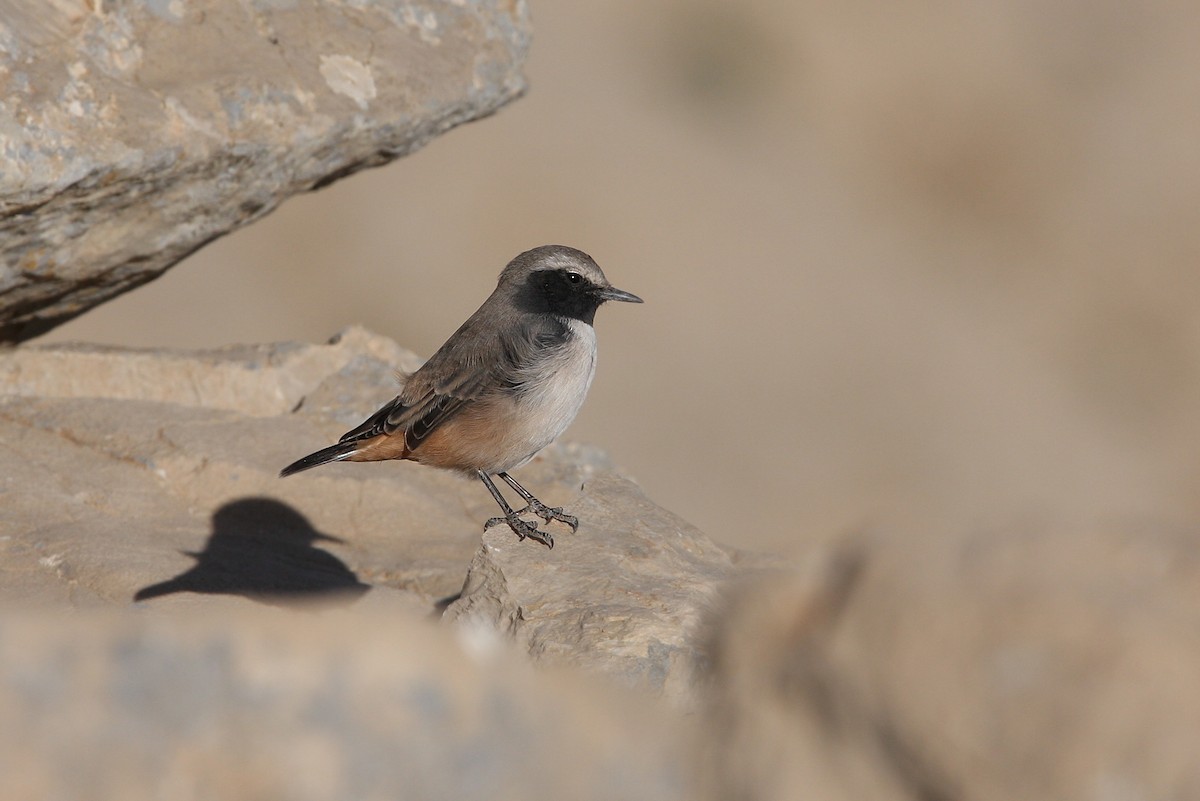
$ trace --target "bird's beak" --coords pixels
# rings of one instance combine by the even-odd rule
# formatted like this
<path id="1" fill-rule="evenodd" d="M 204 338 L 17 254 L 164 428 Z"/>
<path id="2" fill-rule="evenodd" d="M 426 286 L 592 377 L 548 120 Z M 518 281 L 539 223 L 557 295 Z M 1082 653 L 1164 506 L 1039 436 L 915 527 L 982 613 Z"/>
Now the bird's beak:
<path id="1" fill-rule="evenodd" d="M 599 298 L 605 301 L 617 301 L 637 303 L 645 302 L 639 297 L 631 293 L 611 287 L 601 288 L 596 294 Z"/>

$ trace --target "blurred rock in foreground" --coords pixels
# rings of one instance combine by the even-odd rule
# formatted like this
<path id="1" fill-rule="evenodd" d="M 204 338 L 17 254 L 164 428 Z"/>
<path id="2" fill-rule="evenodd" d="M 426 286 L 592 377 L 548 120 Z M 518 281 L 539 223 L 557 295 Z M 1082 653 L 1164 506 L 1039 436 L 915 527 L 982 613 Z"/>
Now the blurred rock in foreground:
<path id="1" fill-rule="evenodd" d="M 1199 788 L 1200 703 L 1192 669 L 1200 652 L 1196 545 L 1186 532 L 1056 531 L 1032 528 L 995 531 L 958 540 L 864 539 L 811 560 L 804 570 L 744 586 L 729 611 L 714 610 L 712 669 L 698 686 L 701 711 L 686 716 L 661 701 L 579 671 L 548 667 L 536 670 L 490 626 L 437 626 L 394 597 L 371 591 L 349 607 L 272 609 L 218 596 L 192 607 L 0 612 L 0 792 L 3 798 L 174 799 L 530 798 L 873 801 L 1191 799 Z M 1088 549 L 1097 557 L 1089 566 L 1077 557 Z"/>
<path id="2" fill-rule="evenodd" d="M 271 612 L 216 602 L 208 614 L 116 614 L 97 611 L 66 616 L 43 612 L 0 616 L 0 794 L 6 799 L 73 799 L 139 801 L 288 799 L 294 801 L 377 799 L 525 800 L 535 798 L 685 800 L 680 721 L 651 699 L 632 699 L 581 677 L 534 670 L 497 641 L 478 634 L 455 641 L 447 632 L 384 605 L 354 611 Z"/>
<path id="3" fill-rule="evenodd" d="M 199 1 L 179 2 L 66 0 L 44 3 L 0 1 L 0 342 L 28 339 L 156 276 L 208 241 L 271 212 L 285 197 L 408 153 L 455 125 L 492 113 L 525 90 L 522 74 L 530 27 L 525 4 L 360 1 L 354 3 Z"/>
<path id="4" fill-rule="evenodd" d="M 1126 520 L 1095 524 L 1025 523 L 960 535 L 879 534 L 838 545 L 791 577 L 745 587 L 717 626 L 704 766 L 716 798 L 941 801 L 1183 799 L 1200 798 L 1200 539 L 1196 530 Z"/>

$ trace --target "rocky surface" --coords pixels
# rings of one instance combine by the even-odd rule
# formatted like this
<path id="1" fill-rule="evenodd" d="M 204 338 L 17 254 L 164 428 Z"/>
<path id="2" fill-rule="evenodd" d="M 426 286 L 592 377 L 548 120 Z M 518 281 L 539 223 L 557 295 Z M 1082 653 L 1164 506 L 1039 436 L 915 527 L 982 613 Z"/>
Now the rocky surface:
<path id="1" fill-rule="evenodd" d="M 116 295 L 149 281 L 204 243 L 267 214 L 286 197 L 408 153 L 453 126 L 492 113 L 525 90 L 521 71 L 531 30 L 525 3 L 457 2 L 241 2 L 234 0 L 180 2 L 69 0 L 41 3 L 0 1 L 0 342 L 30 338 Z"/>
<path id="2" fill-rule="evenodd" d="M 1200 654 L 1200 545 L 1198 528 L 1119 518 L 1091 523 L 1031 520 L 967 532 L 878 531 L 817 552 L 797 575 L 746 587 L 716 628 L 705 765 L 717 798 L 791 799 L 802 786 L 813 799 L 1004 800 L 1186 799 L 1200 796 L 1200 687 L 1194 677 Z"/>
<path id="3" fill-rule="evenodd" d="M 586 524 L 576 535 L 558 535 L 553 558 L 513 541 L 512 534 L 499 525 L 489 530 L 470 565 L 460 597 L 449 606 L 445 617 L 456 622 L 484 624 L 505 633 L 539 661 L 574 665 L 609 674 L 630 685 L 646 688 L 691 706 L 706 666 L 704 622 L 719 604 L 719 591 L 736 569 L 732 556 L 684 521 L 650 502 L 633 482 L 609 472 L 587 482 L 585 491 L 570 507 Z"/>
<path id="4" fill-rule="evenodd" d="M 280 480 L 279 467 L 333 440 L 395 394 L 395 369 L 415 369 L 420 360 L 388 340 L 351 328 L 326 345 L 244 346 L 202 353 L 135 351 L 79 346 L 21 347 L 0 354 L 0 382 L 11 394 L 0 400 L 0 501 L 0 599 L 40 599 L 73 606 L 195 604 L 208 595 L 234 595 L 275 604 L 313 598 L 348 603 L 367 593 L 393 596 L 431 616 L 449 607 L 453 620 L 485 620 L 540 659 L 582 665 L 686 703 L 700 665 L 701 619 L 724 581 L 741 569 L 732 553 L 647 499 L 636 485 L 615 473 L 601 452 L 580 446 L 554 447 L 521 471 L 521 479 L 545 501 L 568 506 L 583 521 L 577 534 L 561 533 L 552 552 L 496 526 L 481 540 L 483 521 L 496 513 L 492 498 L 479 483 L 410 463 L 332 465 Z"/>
<path id="5" fill-rule="evenodd" d="M 182 801 L 186 799 L 329 801 L 333 799 L 452 799 L 501 801 L 542 798 L 667 800 L 688 798 L 681 722 L 650 699 L 634 699 L 576 676 L 534 670 L 516 655 L 478 637 L 457 639 L 386 604 L 366 603 L 353 611 L 272 612 L 213 601 L 208 614 L 31 614 L 0 618 L 0 718 L 0 795 L 7 799 L 120 799 L 124 801 Z"/>
<path id="6" fill-rule="evenodd" d="M 0 353 L 0 571 L 0 796 L 7 798 L 584 798 L 940 801 L 944 799 L 1185 799 L 1200 795 L 1200 699 L 1193 668 L 1200 656 L 1200 549 L 1195 528 L 1133 518 L 1102 521 L 1027 520 L 966 531 L 880 529 L 815 546 L 794 566 L 730 551 L 649 500 L 593 448 L 559 445 L 522 470 L 520 478 L 549 503 L 566 505 L 583 520 L 578 533 L 559 532 L 553 551 L 480 524 L 493 513 L 492 499 L 477 483 L 411 464 L 333 465 L 281 481 L 277 468 L 356 423 L 394 390 L 393 368 L 412 369 L 418 359 L 384 338 L 351 328 L 326 345 L 242 346 L 204 353 L 117 350 L 84 346 L 24 347 Z"/>

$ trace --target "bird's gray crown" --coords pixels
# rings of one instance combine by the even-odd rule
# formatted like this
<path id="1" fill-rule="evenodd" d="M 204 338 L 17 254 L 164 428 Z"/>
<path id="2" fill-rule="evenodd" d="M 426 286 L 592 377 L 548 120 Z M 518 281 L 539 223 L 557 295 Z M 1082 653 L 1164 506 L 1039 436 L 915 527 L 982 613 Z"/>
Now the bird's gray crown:
<path id="1" fill-rule="evenodd" d="M 578 273 L 591 284 L 598 287 L 606 287 L 611 286 L 601 269 L 590 255 L 572 247 L 561 245 L 543 245 L 524 252 L 515 257 L 503 270 L 499 279 L 500 284 L 521 281 L 531 273 L 541 270 L 564 270 Z"/>

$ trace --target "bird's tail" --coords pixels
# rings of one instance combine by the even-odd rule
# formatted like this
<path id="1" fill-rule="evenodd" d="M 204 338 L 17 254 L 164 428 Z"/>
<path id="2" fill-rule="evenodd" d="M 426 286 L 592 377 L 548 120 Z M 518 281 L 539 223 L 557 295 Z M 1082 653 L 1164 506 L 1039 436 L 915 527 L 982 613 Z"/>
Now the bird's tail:
<path id="1" fill-rule="evenodd" d="M 292 463 L 281 470 L 280 477 L 284 477 L 328 463 L 347 459 L 355 454 L 360 448 L 361 442 L 352 440 L 335 444 L 310 454 Z"/>

